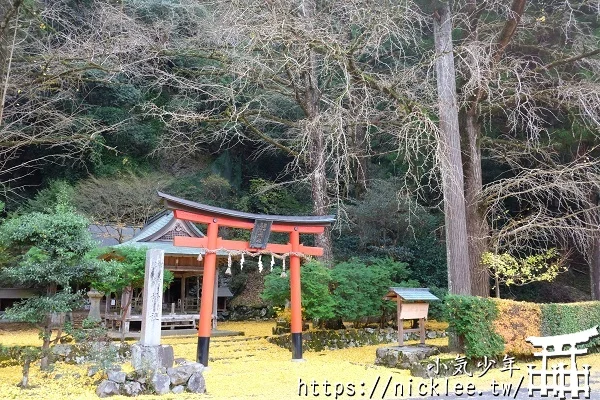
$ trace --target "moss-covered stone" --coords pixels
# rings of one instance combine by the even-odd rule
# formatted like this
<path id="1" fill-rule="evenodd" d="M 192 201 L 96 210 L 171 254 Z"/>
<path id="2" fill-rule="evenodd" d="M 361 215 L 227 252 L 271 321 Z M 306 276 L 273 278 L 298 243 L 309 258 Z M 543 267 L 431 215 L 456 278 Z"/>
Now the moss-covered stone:
<path id="1" fill-rule="evenodd" d="M 400 346 L 384 347 L 376 349 L 376 357 L 375 364 L 394 368 L 409 369 L 423 360 L 431 356 L 439 353 L 438 349 L 434 347 L 421 345 L 415 346 Z"/>
<path id="2" fill-rule="evenodd" d="M 364 329 L 330 330 L 314 331 L 307 332 L 303 334 L 303 349 L 310 351 L 319 351 L 333 349 L 340 349 L 350 347 L 356 347 L 376 344 L 393 343 L 397 341 L 397 331 L 390 328 L 386 329 L 380 329 L 366 328 Z M 270 342 L 291 351 L 291 341 L 290 334 L 284 334 L 267 338 Z M 430 339 L 447 336 L 445 332 L 428 331 L 427 336 Z M 416 333 L 405 334 L 404 340 L 418 340 L 420 336 Z"/>

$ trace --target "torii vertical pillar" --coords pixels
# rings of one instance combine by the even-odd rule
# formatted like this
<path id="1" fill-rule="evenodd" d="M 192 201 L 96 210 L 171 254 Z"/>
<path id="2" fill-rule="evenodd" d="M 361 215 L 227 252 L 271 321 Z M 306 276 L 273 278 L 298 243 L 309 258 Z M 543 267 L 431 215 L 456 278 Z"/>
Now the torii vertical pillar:
<path id="1" fill-rule="evenodd" d="M 218 225 L 215 218 L 213 222 L 208 224 L 207 233 L 207 251 L 204 258 L 204 271 L 203 278 L 199 324 L 197 352 L 197 361 L 207 367 L 209 356 L 209 347 L 212 324 L 211 324 L 213 308 L 214 292 L 215 288 L 214 286 L 216 271 L 216 253 L 213 251 L 217 249 Z"/>
<path id="2" fill-rule="evenodd" d="M 300 250 L 299 233 L 296 227 L 294 230 L 290 234 L 290 242 L 292 250 L 292 254 L 290 256 L 290 289 L 291 311 L 291 328 L 292 350 L 292 360 L 302 360 L 302 327 L 303 323 L 302 318 L 301 295 L 301 283 L 300 258 L 296 253 Z"/>

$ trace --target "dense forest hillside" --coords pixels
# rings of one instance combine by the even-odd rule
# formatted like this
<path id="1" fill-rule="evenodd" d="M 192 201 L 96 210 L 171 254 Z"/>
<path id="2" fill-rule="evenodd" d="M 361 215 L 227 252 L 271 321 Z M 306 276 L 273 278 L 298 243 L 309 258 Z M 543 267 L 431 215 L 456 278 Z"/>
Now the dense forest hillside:
<path id="1" fill-rule="evenodd" d="M 598 156 L 600 117 L 600 7 L 589 1 L 459 1 L 450 6 L 426 1 L 327 1 L 55 0 L 0 0 L 0 181 L 5 218 L 47 209 L 62 196 L 94 224 L 139 227 L 164 209 L 155 194 L 157 190 L 202 203 L 256 213 L 309 215 L 337 214 L 337 226 L 314 241 L 326 249 L 325 264 L 331 265 L 360 257 L 367 263 L 386 258 L 407 264 L 408 278 L 423 286 L 449 288 L 448 266 L 456 264 L 446 244 L 460 239 L 449 215 L 462 206 L 465 262 L 458 266 L 471 282 L 464 289 L 473 294 L 559 302 L 600 298 L 600 166 Z M 450 167 L 460 169 L 460 207 L 452 201 Z M 455 134 L 459 159 L 450 163 L 445 140 Z M 439 52 L 445 21 L 448 25 L 450 52 Z M 451 75 L 445 78 L 440 68 L 442 55 L 450 55 Z M 450 130 L 445 113 L 454 111 L 455 130 Z M 461 286 L 450 268 L 451 292 Z M 450 107 L 441 106 L 444 93 L 449 93 Z"/>

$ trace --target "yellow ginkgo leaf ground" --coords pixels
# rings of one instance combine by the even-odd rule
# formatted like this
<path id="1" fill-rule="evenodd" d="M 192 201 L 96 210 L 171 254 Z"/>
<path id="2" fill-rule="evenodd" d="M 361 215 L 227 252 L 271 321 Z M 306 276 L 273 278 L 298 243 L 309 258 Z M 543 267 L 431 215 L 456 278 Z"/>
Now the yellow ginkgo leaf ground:
<path id="1" fill-rule="evenodd" d="M 338 350 L 304 353 L 305 362 L 291 362 L 291 352 L 269 343 L 266 339 L 275 323 L 271 321 L 261 322 L 232 322 L 220 324 L 220 329 L 245 331 L 245 336 L 229 337 L 216 337 L 211 339 L 209 368 L 204 373 L 208 393 L 204 396 L 188 394 L 140 397 L 146 399 L 274 399 L 314 398 L 314 392 L 319 393 L 318 398 L 335 399 L 337 390 L 340 398 L 367 398 L 388 399 L 404 397 L 409 398 L 409 387 L 413 389 L 412 398 L 418 398 L 417 391 L 421 382 L 430 384 L 429 380 L 411 377 L 408 371 L 391 369 L 374 365 L 376 345 Z M 31 367 L 30 382 L 34 387 L 24 391 L 16 386 L 21 377 L 21 366 L 0 367 L 0 399 L 96 399 L 95 388 L 102 376 L 87 377 L 87 367 L 57 363 L 50 373 L 40 372 L 38 364 Z M 479 378 L 476 366 L 468 366 L 474 373 L 473 377 L 463 375 L 449 379 L 449 386 L 454 387 L 457 383 L 466 386 L 471 382 L 478 390 L 489 391 L 493 380 L 506 385 L 512 383 L 516 387 L 523 376 L 527 383 L 527 363 L 517 363 L 512 379 L 509 373 L 494 369 Z M 173 345 L 176 356 L 191 360 L 195 359 L 197 338 L 193 337 L 168 337 L 163 339 L 163 343 Z M 0 331 L 0 343 L 7 345 L 39 345 L 39 339 L 35 330 L 23 330 L 16 332 Z M 579 358 L 579 365 L 590 364 L 593 372 L 600 367 L 600 355 L 590 355 Z M 428 344 L 441 346 L 446 344 L 446 339 L 433 339 Z M 326 396 L 325 383 L 331 385 L 326 389 L 330 396 Z M 113 399 L 127 399 L 123 395 Z"/>

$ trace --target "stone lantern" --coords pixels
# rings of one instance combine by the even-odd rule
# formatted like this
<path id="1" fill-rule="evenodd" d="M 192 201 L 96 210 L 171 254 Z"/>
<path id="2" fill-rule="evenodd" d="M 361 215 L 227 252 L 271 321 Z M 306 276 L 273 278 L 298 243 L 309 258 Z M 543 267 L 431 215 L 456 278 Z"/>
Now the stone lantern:
<path id="1" fill-rule="evenodd" d="M 97 321 L 101 321 L 100 306 L 100 302 L 105 293 L 92 289 L 86 293 L 90 301 L 90 308 L 88 316 L 88 319 Z"/>

